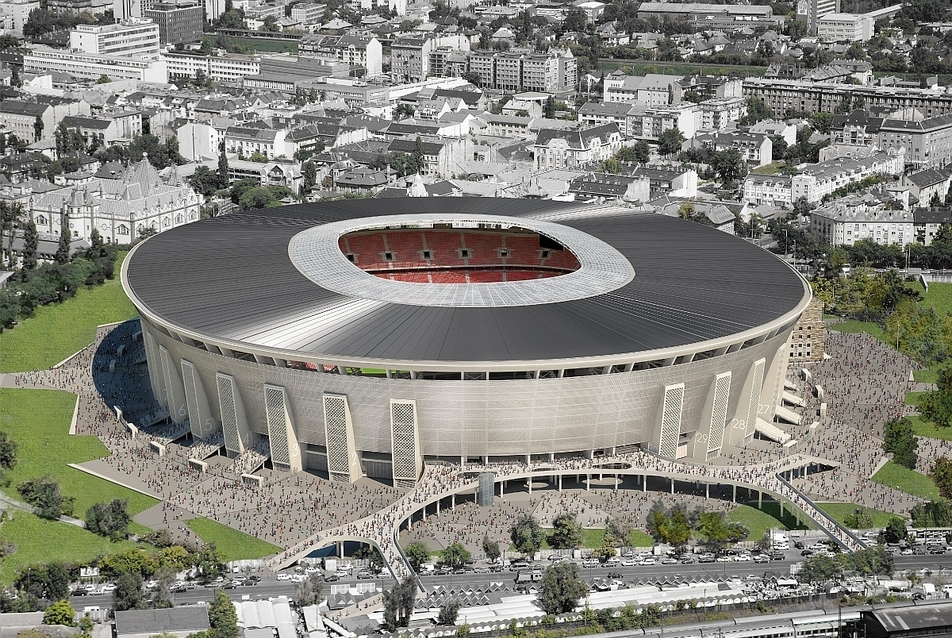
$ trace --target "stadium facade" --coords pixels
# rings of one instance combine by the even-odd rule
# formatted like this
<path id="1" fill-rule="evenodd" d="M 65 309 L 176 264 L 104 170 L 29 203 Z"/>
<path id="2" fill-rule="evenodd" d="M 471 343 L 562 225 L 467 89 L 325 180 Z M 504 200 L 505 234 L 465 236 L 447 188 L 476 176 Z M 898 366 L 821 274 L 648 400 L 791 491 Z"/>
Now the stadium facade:
<path id="1" fill-rule="evenodd" d="M 704 461 L 750 441 L 759 427 L 770 423 L 782 394 L 790 333 L 811 298 L 808 283 L 775 256 L 736 237 L 694 223 L 624 208 L 510 199 L 421 199 L 321 203 L 238 213 L 177 228 L 148 239 L 133 250 L 122 265 L 122 285 L 140 313 L 153 392 L 175 422 L 187 422 L 194 438 L 222 440 L 229 457 L 264 449 L 276 469 L 327 471 L 333 479 L 351 481 L 365 475 L 409 485 L 418 478 L 424 460 L 502 462 L 590 457 L 641 447 L 666 458 Z"/>

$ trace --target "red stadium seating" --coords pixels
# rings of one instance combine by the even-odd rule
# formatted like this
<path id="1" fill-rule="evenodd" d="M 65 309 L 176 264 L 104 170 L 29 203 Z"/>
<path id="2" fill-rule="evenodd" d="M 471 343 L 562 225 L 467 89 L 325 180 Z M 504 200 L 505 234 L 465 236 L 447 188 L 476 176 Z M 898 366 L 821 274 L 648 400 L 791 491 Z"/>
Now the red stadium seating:
<path id="1" fill-rule="evenodd" d="M 538 236 L 534 235 L 472 230 L 425 230 L 407 229 L 356 234 L 342 237 L 339 242 L 342 252 L 356 254 L 356 265 L 366 271 L 391 280 L 418 283 L 486 283 L 528 280 L 548 277 L 576 270 L 580 265 L 569 250 L 550 250 L 547 258 L 542 259 Z M 424 251 L 430 251 L 430 259 L 423 259 Z M 467 257 L 460 257 L 462 249 L 467 251 Z M 392 260 L 384 259 L 385 253 L 390 253 Z M 507 252 L 505 257 L 500 256 L 503 249 Z"/>

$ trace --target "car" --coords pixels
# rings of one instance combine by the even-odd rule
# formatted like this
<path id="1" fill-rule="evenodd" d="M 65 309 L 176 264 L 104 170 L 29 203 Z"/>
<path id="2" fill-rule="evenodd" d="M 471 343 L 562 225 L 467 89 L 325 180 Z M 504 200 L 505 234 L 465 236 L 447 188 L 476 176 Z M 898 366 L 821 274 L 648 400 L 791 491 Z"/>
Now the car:
<path id="1" fill-rule="evenodd" d="M 350 571 L 338 569 L 334 574 L 335 575 L 339 578 L 346 578 L 350 575 Z"/>
<path id="2" fill-rule="evenodd" d="M 903 556 L 913 555 L 913 553 L 914 553 L 912 548 L 905 548 L 900 551 L 899 554 Z"/>
<path id="3" fill-rule="evenodd" d="M 595 559 L 585 559 L 582 564 L 583 567 L 588 568 L 592 568 L 597 567 L 599 566 L 599 562 Z"/>
<path id="4" fill-rule="evenodd" d="M 612 579 L 621 579 L 624 577 L 621 573 L 613 571 L 609 571 L 607 575 L 607 578 Z"/>
<path id="5" fill-rule="evenodd" d="M 100 588 L 100 593 L 110 593 L 116 590 L 117 586 L 112 583 L 104 583 Z"/>
<path id="6" fill-rule="evenodd" d="M 233 589 L 237 587 L 240 583 L 236 583 L 235 581 L 228 581 L 222 584 L 222 589 Z"/>
<path id="7" fill-rule="evenodd" d="M 693 564 L 697 562 L 697 560 L 694 556 L 688 555 L 681 557 L 680 562 L 682 564 Z"/>
<path id="8" fill-rule="evenodd" d="M 632 550 L 626 550 L 622 555 L 622 557 L 627 558 L 631 558 L 636 556 L 636 553 Z"/>
<path id="9" fill-rule="evenodd" d="M 815 551 L 825 550 L 828 549 L 828 545 L 826 543 L 818 542 L 809 546 L 809 548 L 814 550 Z"/>
<path id="10" fill-rule="evenodd" d="M 805 547 L 803 543 L 803 542 L 798 540 L 794 542 L 794 548 L 800 550 L 804 549 Z"/>
<path id="11" fill-rule="evenodd" d="M 276 577 L 277 581 L 290 581 L 292 577 L 292 575 L 287 573 L 278 573 Z"/>
<path id="12" fill-rule="evenodd" d="M 736 562 L 748 562 L 752 560 L 751 556 L 746 553 L 735 555 L 732 559 Z"/>
<path id="13" fill-rule="evenodd" d="M 675 557 L 667 557 L 661 561 L 661 564 L 666 565 L 674 564 L 678 564 L 679 560 Z"/>
<path id="14" fill-rule="evenodd" d="M 652 557 L 646 557 L 641 559 L 638 563 L 640 565 L 653 565 L 657 564 L 657 561 Z"/>
<path id="15" fill-rule="evenodd" d="M 320 571 L 320 568 L 312 565 L 313 566 L 306 567 L 305 572 L 309 574 L 314 573 Z"/>
<path id="16" fill-rule="evenodd" d="M 84 596 L 88 594 L 89 593 L 86 587 L 80 586 L 71 592 L 72 597 L 73 596 Z"/>
<path id="17" fill-rule="evenodd" d="M 755 563 L 765 563 L 770 561 L 770 557 L 764 554 L 758 554 L 752 557 Z"/>
<path id="18" fill-rule="evenodd" d="M 607 558 L 606 565 L 613 566 L 617 565 L 621 563 L 621 559 L 620 558 L 616 556 L 612 556 L 612 557 Z"/>
<path id="19" fill-rule="evenodd" d="M 780 551 L 785 551 L 790 549 L 790 547 L 788 543 L 777 543 L 773 545 L 773 549 Z"/>
<path id="20" fill-rule="evenodd" d="M 715 559 L 715 562 L 721 563 L 725 563 L 730 562 L 732 561 L 731 557 L 727 556 L 720 556 Z"/>
<path id="21" fill-rule="evenodd" d="M 374 575 L 371 571 L 367 570 L 360 570 L 357 575 L 357 580 L 369 579 L 373 579 Z"/>
<path id="22" fill-rule="evenodd" d="M 936 546 L 929 549 L 929 553 L 932 554 L 944 554 L 947 552 L 946 551 L 945 547 L 941 546 Z"/>
<path id="23" fill-rule="evenodd" d="M 805 549 L 800 552 L 801 556 L 807 557 L 811 556 L 816 552 L 812 549 L 806 548 L 808 549 Z"/>
<path id="24" fill-rule="evenodd" d="M 182 593 L 187 591 L 187 586 L 183 583 L 175 583 L 170 588 L 170 593 Z"/>
<path id="25" fill-rule="evenodd" d="M 714 556 L 710 555 L 703 555 L 698 558 L 698 562 L 701 563 L 711 563 L 715 562 L 716 558 Z"/>
<path id="26" fill-rule="evenodd" d="M 502 572 L 503 570 L 503 566 L 501 565 L 493 565 L 489 567 L 490 571 L 490 572 L 497 573 Z"/>
<path id="27" fill-rule="evenodd" d="M 452 573 L 452 568 L 445 566 L 440 566 L 435 569 L 433 573 L 436 575 L 441 576 L 448 575 Z"/>

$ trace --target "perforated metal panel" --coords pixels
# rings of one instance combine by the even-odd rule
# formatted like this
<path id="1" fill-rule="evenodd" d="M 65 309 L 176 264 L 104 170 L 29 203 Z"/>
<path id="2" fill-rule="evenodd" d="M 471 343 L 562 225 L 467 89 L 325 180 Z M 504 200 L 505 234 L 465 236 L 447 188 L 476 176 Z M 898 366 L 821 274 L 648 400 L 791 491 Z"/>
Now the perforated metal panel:
<path id="1" fill-rule="evenodd" d="M 730 388 L 732 374 L 729 372 L 718 375 L 715 380 L 713 408 L 709 425 L 709 432 L 707 444 L 707 455 L 719 451 L 722 446 L 727 419 Z"/>
<path id="2" fill-rule="evenodd" d="M 165 347 L 160 345 L 159 350 L 164 380 L 166 400 L 170 418 L 176 423 L 182 423 L 188 417 L 188 410 L 184 395 L 184 389 L 180 380 L 173 360 L 169 352 Z"/>
<path id="3" fill-rule="evenodd" d="M 323 397 L 328 471 L 336 479 L 349 477 L 350 471 L 350 452 L 348 442 L 347 413 L 347 406 L 346 397 L 326 394 Z"/>
<path id="4" fill-rule="evenodd" d="M 403 486 L 414 484 L 418 478 L 421 464 L 417 435 L 416 406 L 415 401 L 391 399 L 390 405 L 392 446 L 393 474 L 394 483 Z"/>
<path id="5" fill-rule="evenodd" d="M 168 404 L 166 395 L 164 374 L 156 341 L 151 332 L 145 331 L 144 336 L 147 358 L 147 365 L 149 372 L 151 386 L 155 400 L 162 406 L 167 408 Z"/>
<path id="6" fill-rule="evenodd" d="M 658 454 L 664 458 L 675 459 L 677 455 L 685 388 L 684 383 L 665 387 L 661 420 L 660 437 L 658 447 Z"/>
<path id="7" fill-rule="evenodd" d="M 225 446 L 228 451 L 239 455 L 243 450 L 237 419 L 236 393 L 234 379 L 230 376 L 219 373 L 216 376 L 222 419 L 222 423 L 225 440 Z"/>
<path id="8" fill-rule="evenodd" d="M 754 363 L 752 373 L 752 384 L 747 406 L 747 418 L 745 424 L 745 440 L 752 438 L 755 430 L 757 416 L 760 396 L 762 391 L 766 361 L 763 359 L 759 359 Z"/>
<path id="9" fill-rule="evenodd" d="M 268 432 L 272 462 L 290 467 L 291 463 L 290 454 L 290 447 L 288 439 L 288 416 L 286 412 L 284 388 L 265 384 L 264 389 L 268 427 Z"/>
<path id="10" fill-rule="evenodd" d="M 217 423 L 211 412 L 203 385 L 194 364 L 183 358 L 181 362 L 183 383 L 185 391 L 190 427 L 193 436 L 204 439 L 217 430 Z"/>

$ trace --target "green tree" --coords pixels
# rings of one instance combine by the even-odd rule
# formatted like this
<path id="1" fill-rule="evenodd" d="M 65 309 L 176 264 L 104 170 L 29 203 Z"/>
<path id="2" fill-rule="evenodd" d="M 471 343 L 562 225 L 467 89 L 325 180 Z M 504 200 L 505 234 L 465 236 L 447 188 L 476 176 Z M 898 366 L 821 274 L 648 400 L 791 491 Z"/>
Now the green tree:
<path id="1" fill-rule="evenodd" d="M 640 164 L 646 164 L 650 158 L 650 146 L 645 140 L 640 140 L 631 146 L 623 147 L 617 151 L 614 157 L 621 162 Z"/>
<path id="2" fill-rule="evenodd" d="M 898 543 L 905 540 L 908 535 L 905 520 L 899 517 L 893 516 L 888 522 L 883 532 L 882 532 L 884 541 L 888 543 Z"/>
<path id="3" fill-rule="evenodd" d="M 600 547 L 593 549 L 592 556 L 597 559 L 600 563 L 604 564 L 611 558 L 618 555 L 617 554 L 616 548 L 610 545 L 603 543 Z"/>
<path id="4" fill-rule="evenodd" d="M 209 632 L 211 638 L 238 638 L 239 632 L 237 614 L 234 605 L 223 590 L 218 590 L 213 600 L 208 607 L 208 611 L 209 623 L 211 628 Z"/>
<path id="5" fill-rule="evenodd" d="M 206 198 L 211 197 L 220 188 L 220 179 L 218 175 L 207 166 L 200 165 L 189 179 L 190 186 L 197 192 Z"/>
<path id="6" fill-rule="evenodd" d="M 619 174 L 621 171 L 621 166 L 618 160 L 614 158 L 609 158 L 609 159 L 602 161 L 599 168 L 600 168 L 601 172 L 609 174 Z"/>
<path id="7" fill-rule="evenodd" d="M 78 623 L 81 630 L 81 634 L 80 634 L 82 638 L 90 638 L 94 627 L 94 624 L 87 611 Z"/>
<path id="8" fill-rule="evenodd" d="M 543 117 L 550 119 L 554 119 L 556 114 L 556 103 L 553 95 L 549 95 L 546 100 L 543 106 Z"/>
<path id="9" fill-rule="evenodd" d="M 765 105 L 763 101 L 755 97 L 749 97 L 747 101 L 747 115 L 742 119 L 742 123 L 748 125 L 754 124 L 760 121 L 774 118 L 774 112 Z"/>
<path id="10" fill-rule="evenodd" d="M 116 611 L 122 611 L 134 609 L 142 609 L 145 605 L 145 600 L 142 588 L 143 582 L 140 574 L 133 572 L 122 572 L 116 581 L 116 588 L 113 592 L 113 609 Z"/>
<path id="11" fill-rule="evenodd" d="M 42 135 L 44 128 L 44 123 L 41 117 L 38 114 L 35 119 L 33 127 L 34 131 L 34 142 L 38 142 L 42 139 Z"/>
<path id="12" fill-rule="evenodd" d="M 11 469 L 16 465 L 17 459 L 18 444 L 6 432 L 0 431 L 0 468 L 7 470 Z"/>
<path id="13" fill-rule="evenodd" d="M 952 365 L 940 369 L 935 389 L 923 396 L 920 402 L 919 411 L 923 418 L 931 422 L 938 428 L 944 428 L 952 425 Z"/>
<path id="14" fill-rule="evenodd" d="M 323 599 L 323 585 L 324 581 L 323 576 L 320 572 L 314 572 L 305 579 L 297 583 L 295 588 L 296 592 L 295 598 L 299 606 L 301 607 L 319 604 Z"/>
<path id="15" fill-rule="evenodd" d="M 391 632 L 400 627 L 408 626 L 415 602 L 417 591 L 416 583 L 411 577 L 407 577 L 392 588 L 383 592 L 384 620 L 385 627 Z"/>
<path id="16" fill-rule="evenodd" d="M 705 545 L 714 550 L 719 550 L 741 541 L 747 537 L 748 531 L 746 527 L 739 523 L 728 523 L 722 512 L 702 512 L 699 517 L 698 532 L 705 538 Z"/>
<path id="17" fill-rule="evenodd" d="M 561 562 L 547 568 L 542 578 L 538 600 L 541 607 L 547 614 L 559 614 L 573 611 L 580 601 L 586 594 L 588 589 L 584 582 L 580 579 L 578 565 L 568 562 Z"/>
<path id="18" fill-rule="evenodd" d="M 441 551 L 441 558 L 443 563 L 455 569 L 460 567 L 471 559 L 471 554 L 460 542 L 454 542 Z"/>
<path id="19" fill-rule="evenodd" d="M 225 152 L 225 144 L 223 140 L 219 145 L 219 151 L 218 164 L 216 173 L 218 177 L 218 185 L 221 190 L 228 187 L 230 182 L 229 171 L 229 165 L 226 153 Z"/>
<path id="20" fill-rule="evenodd" d="M 63 515 L 72 515 L 74 499 L 70 497 L 66 497 L 61 494 L 57 481 L 49 475 L 21 482 L 16 488 L 26 502 L 35 507 L 37 515 L 50 519 L 56 519 Z"/>
<path id="21" fill-rule="evenodd" d="M 835 578 L 841 574 L 842 570 L 837 561 L 830 557 L 825 555 L 815 555 L 807 558 L 797 576 L 801 582 L 820 583 L 826 582 Z"/>
<path id="22" fill-rule="evenodd" d="M 63 220 L 61 226 L 57 250 L 54 256 L 55 263 L 62 265 L 70 262 L 71 246 L 71 242 L 72 234 L 69 228 L 67 214 L 62 215 Z"/>
<path id="23" fill-rule="evenodd" d="M 245 191 L 239 199 L 238 203 L 241 210 L 261 209 L 279 206 L 280 202 L 275 196 L 271 188 L 267 186 L 257 186 Z"/>
<path id="24" fill-rule="evenodd" d="M 493 541 L 489 538 L 488 534 L 484 534 L 482 541 L 482 549 L 487 559 L 491 562 L 495 562 L 502 556 L 498 541 Z"/>
<path id="25" fill-rule="evenodd" d="M 605 533 L 603 539 L 603 544 L 612 547 L 623 547 L 629 544 L 632 531 L 631 525 L 625 521 L 617 518 L 608 517 L 605 521 Z"/>
<path id="26" fill-rule="evenodd" d="M 550 547 L 557 549 L 574 549 L 581 546 L 581 529 L 576 519 L 575 513 L 564 512 L 553 519 L 553 531 L 548 540 Z"/>
<path id="27" fill-rule="evenodd" d="M 682 145 L 685 140 L 684 136 L 678 128 L 674 127 L 666 130 L 659 135 L 658 146 L 658 152 L 663 156 L 668 156 L 681 151 Z"/>
<path id="28" fill-rule="evenodd" d="M 942 456 L 933 462 L 931 470 L 929 475 L 933 480 L 943 497 L 948 499 L 952 498 L 952 460 L 945 456 Z"/>
<path id="29" fill-rule="evenodd" d="M 405 551 L 407 560 L 414 571 L 419 572 L 421 566 L 425 563 L 429 561 L 430 556 L 429 551 L 425 544 L 421 542 L 413 542 L 408 545 Z"/>
<path id="30" fill-rule="evenodd" d="M 317 167 L 315 163 L 309 160 L 304 163 L 302 169 L 302 194 L 308 194 L 316 184 L 317 180 Z"/>
<path id="31" fill-rule="evenodd" d="M 540 549 L 545 538 L 545 532 L 534 518 L 530 515 L 525 515 L 516 522 L 512 527 L 510 531 L 510 536 L 512 543 L 516 550 L 525 555 L 529 556 L 533 555 Z"/>
<path id="32" fill-rule="evenodd" d="M 108 503 L 98 503 L 89 508 L 86 513 L 86 524 L 89 531 L 116 541 L 124 539 L 127 535 L 128 526 L 131 521 L 131 517 L 128 512 L 128 500 L 114 499 Z"/>
<path id="33" fill-rule="evenodd" d="M 864 507 L 859 507 L 854 510 L 854 512 L 844 517 L 844 525 L 853 529 L 868 529 L 873 527 L 873 520 L 870 511 Z"/>
<path id="34" fill-rule="evenodd" d="M 198 569 L 202 577 L 208 580 L 217 578 L 223 574 L 225 569 L 223 553 L 218 550 L 215 542 L 205 544 L 195 558 L 195 565 Z"/>
<path id="35" fill-rule="evenodd" d="M 446 626 L 455 625 L 461 605 L 459 601 L 455 599 L 444 602 L 440 607 L 437 622 L 438 625 Z"/>
<path id="36" fill-rule="evenodd" d="M 102 85 L 103 84 L 108 84 L 112 82 L 111 78 L 107 75 L 104 74 L 100 76 L 101 77 L 97 80 L 96 84 Z"/>
<path id="37" fill-rule="evenodd" d="M 40 235 L 36 231 L 36 225 L 32 219 L 23 226 L 23 272 L 28 273 L 33 272 L 36 268 L 38 261 L 37 256 L 40 245 Z M 2 443 L 0 443 L 0 466 L 3 466 L 2 455 Z"/>
<path id="38" fill-rule="evenodd" d="M 720 151 L 716 151 L 711 158 L 711 167 L 720 178 L 723 184 L 731 183 L 735 183 L 747 176 L 747 166 L 744 158 L 738 148 L 731 148 Z"/>
<path id="39" fill-rule="evenodd" d="M 45 610 L 43 618 L 43 624 L 48 625 L 61 625 L 75 627 L 77 623 L 74 618 L 76 613 L 68 600 L 60 600 L 55 602 Z"/>
<path id="40" fill-rule="evenodd" d="M 48 576 L 46 597 L 52 600 L 67 599 L 70 593 L 70 578 L 69 573 L 65 565 L 60 561 L 49 563 L 46 567 Z"/>
<path id="41" fill-rule="evenodd" d="M 884 425 L 884 436 L 883 449 L 888 453 L 893 453 L 893 462 L 910 469 L 915 469 L 918 457 L 917 452 L 918 444 L 912 423 L 908 419 L 903 418 L 889 421 Z"/>

